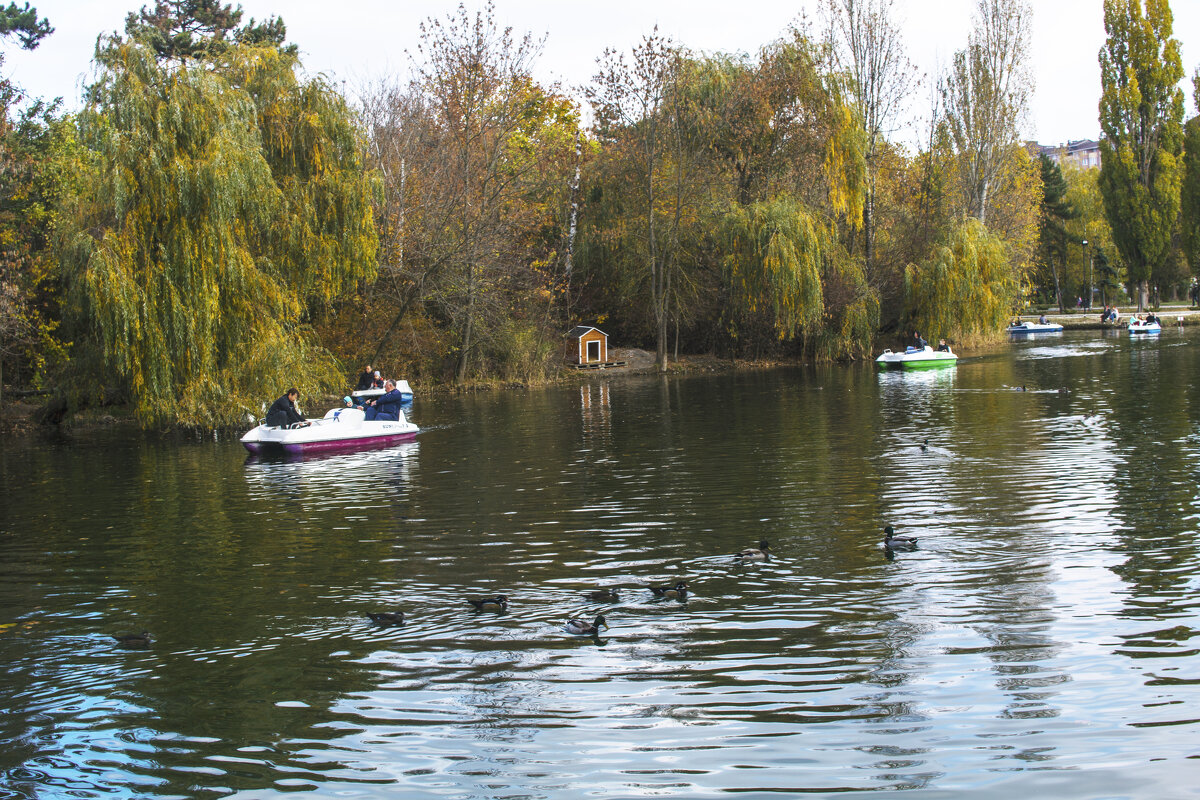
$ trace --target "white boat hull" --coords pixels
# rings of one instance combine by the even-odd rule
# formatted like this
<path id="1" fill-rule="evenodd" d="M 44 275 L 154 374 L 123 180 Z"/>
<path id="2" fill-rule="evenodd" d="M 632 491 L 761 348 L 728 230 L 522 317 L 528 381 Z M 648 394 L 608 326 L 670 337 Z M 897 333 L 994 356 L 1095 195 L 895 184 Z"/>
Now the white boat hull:
<path id="1" fill-rule="evenodd" d="M 1160 323 L 1149 323 L 1135 324 L 1135 321 L 1128 324 L 1128 330 L 1130 334 L 1160 334 L 1162 329 Z"/>
<path id="2" fill-rule="evenodd" d="M 415 424 L 408 422 L 402 411 L 398 421 L 368 421 L 360 408 L 342 408 L 329 411 L 324 418 L 313 420 L 309 426 L 291 428 L 260 425 L 246 433 L 241 440 L 246 449 L 255 454 L 282 453 L 291 455 L 338 451 L 368 447 L 382 447 L 414 439 L 419 430 Z"/>

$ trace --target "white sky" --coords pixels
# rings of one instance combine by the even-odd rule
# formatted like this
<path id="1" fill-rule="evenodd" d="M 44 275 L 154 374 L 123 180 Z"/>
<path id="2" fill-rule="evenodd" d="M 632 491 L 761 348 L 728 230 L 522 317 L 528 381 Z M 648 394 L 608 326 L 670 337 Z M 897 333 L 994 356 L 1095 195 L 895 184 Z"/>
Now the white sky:
<path id="1" fill-rule="evenodd" d="M 497 23 L 547 38 L 537 66 L 540 79 L 573 88 L 589 81 L 595 70 L 595 60 L 607 46 L 627 50 L 658 24 L 661 33 L 696 51 L 756 52 L 761 45 L 778 38 L 803 11 L 815 12 L 817 0 L 770 2 L 766 0 L 606 0 L 594 3 L 571 0 L 496 0 Z M 384 75 L 405 76 L 410 68 L 406 51 L 416 52 L 420 22 L 431 15 L 443 17 L 456 9 L 458 0 L 342 0 L 240 0 L 247 17 L 283 16 L 290 40 L 300 47 L 305 68 L 344 81 L 350 91 Z M 1033 0 L 1033 70 L 1037 86 L 1026 136 L 1048 145 L 1098 136 L 1097 107 L 1100 89 L 1097 53 L 1104 43 L 1102 0 Z M 69 107 L 78 107 L 82 85 L 90 73 L 95 40 L 99 33 L 123 29 L 125 15 L 151 0 L 31 0 L 41 16 L 48 17 L 56 32 L 30 53 L 8 44 L 3 69 L 33 97 L 63 97 Z M 974 0 L 895 0 L 912 59 L 927 76 L 944 66 L 966 42 Z M 1200 62 L 1200 0 L 1173 0 L 1174 34 L 1182 45 L 1189 116 L 1192 109 L 1190 79 Z M 928 88 L 916 89 L 912 105 L 916 114 L 928 107 Z M 467 9 L 482 8 L 482 0 L 469 0 Z"/>

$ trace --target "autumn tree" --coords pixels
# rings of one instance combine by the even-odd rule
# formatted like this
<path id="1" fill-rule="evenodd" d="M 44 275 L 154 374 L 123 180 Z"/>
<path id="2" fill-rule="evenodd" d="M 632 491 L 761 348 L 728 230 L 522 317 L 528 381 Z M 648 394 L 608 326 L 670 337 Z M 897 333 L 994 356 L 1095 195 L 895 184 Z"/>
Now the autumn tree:
<path id="1" fill-rule="evenodd" d="M 177 422 L 187 425 L 238 424 L 281 386 L 299 385 L 307 392 L 339 385 L 340 369 L 307 330 L 311 311 L 373 275 L 376 238 L 370 202 L 371 183 L 361 161 L 360 145 L 342 98 L 320 79 L 300 81 L 296 57 L 275 47 L 230 47 L 213 60 L 177 64 L 136 41 L 102 40 L 96 54 L 102 70 L 79 117 L 79 194 L 64 207 L 59 256 L 71 292 L 78 388 L 95 393 L 104 385 L 122 388 L 145 424 Z"/>
<path id="2" fill-rule="evenodd" d="M 867 277 L 874 282 L 876 218 L 876 185 L 881 155 L 888 134 L 893 133 L 898 125 L 897 119 L 908 99 L 915 77 L 915 68 L 905 54 L 901 32 L 894 16 L 894 0 L 826 0 L 826 11 L 836 64 L 850 77 L 849 94 L 865 134 L 864 155 L 866 178 L 862 220 L 863 252 Z"/>
<path id="3" fill-rule="evenodd" d="M 573 167 L 579 113 L 569 100 L 537 83 L 531 74 L 541 44 L 528 34 L 519 37 L 496 24 L 491 5 L 474 15 L 460 7 L 455 15 L 425 21 L 410 83 L 388 82 L 369 90 L 362 115 L 370 136 L 372 160 L 384 178 L 379 210 L 382 255 L 380 276 L 365 298 L 365 308 L 380 310 L 374 326 L 363 334 L 363 357 L 374 362 L 381 354 L 406 359 L 413 368 L 435 369 L 445 359 L 458 382 L 493 374 L 523 380 L 543 377 L 562 333 L 550 320 L 562 264 L 568 179 Z"/>
<path id="4" fill-rule="evenodd" d="M 48 171 L 50 127 L 54 124 L 53 108 L 38 102 L 20 112 L 18 107 L 24 99 L 23 93 L 10 79 L 0 79 L 0 398 L 2 402 L 6 360 L 24 363 L 37 362 L 36 344 L 45 337 L 55 322 L 46 315 L 38 296 L 45 293 L 49 275 L 46 242 L 49 227 L 48 198 L 53 189 L 43 180 Z M 17 40 L 23 49 L 34 50 L 53 30 L 47 19 L 38 17 L 37 11 L 26 3 L 22 9 L 12 2 L 6 7 L 0 7 L 0 41 Z"/>
<path id="5" fill-rule="evenodd" d="M 1172 14 L 1167 0 L 1145 0 L 1144 13 L 1142 0 L 1104 0 L 1104 18 L 1107 40 L 1099 55 L 1102 86 L 1099 114 L 1102 132 L 1100 186 L 1114 241 L 1132 280 L 1138 283 L 1138 310 L 1147 304 L 1148 282 L 1156 270 L 1165 265 L 1170 254 L 1172 234 L 1180 207 L 1183 94 L 1177 85 L 1183 76 L 1179 42 L 1172 37 Z"/>
<path id="6" fill-rule="evenodd" d="M 672 137 L 672 126 L 681 122 L 670 113 L 674 107 L 669 101 L 682 64 L 682 54 L 670 40 L 660 36 L 656 29 L 631 50 L 627 60 L 625 54 L 608 48 L 598 61 L 599 71 L 587 91 L 596 121 L 596 136 L 610 158 L 618 159 L 629 172 L 634 187 L 624 211 L 635 222 L 625 230 L 624 242 L 618 248 L 639 266 L 632 272 L 647 289 L 656 345 L 656 367 L 664 372 L 667 364 L 667 335 L 672 287 L 678 261 L 679 237 L 668 232 L 673 219 L 683 210 L 677 206 L 673 210 L 664 203 L 661 186 L 670 178 L 666 152 Z"/>
<path id="7" fill-rule="evenodd" d="M 942 81 L 942 100 L 945 123 L 957 154 L 966 214 L 987 223 L 996 182 L 1020 149 L 1020 125 L 1026 113 L 1030 88 L 1027 68 L 1032 10 L 1028 0 L 978 0 L 972 29 L 966 49 L 956 52 L 950 68 Z"/>

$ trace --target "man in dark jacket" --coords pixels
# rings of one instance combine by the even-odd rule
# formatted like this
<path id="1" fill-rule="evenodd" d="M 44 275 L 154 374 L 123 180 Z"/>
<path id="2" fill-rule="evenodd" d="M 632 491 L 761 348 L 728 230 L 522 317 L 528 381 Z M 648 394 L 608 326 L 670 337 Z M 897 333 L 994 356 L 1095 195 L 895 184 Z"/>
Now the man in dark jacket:
<path id="1" fill-rule="evenodd" d="M 369 364 L 364 367 L 364 371 L 359 376 L 355 387 L 355 391 L 367 390 L 373 388 L 374 378 L 374 372 Z"/>
<path id="2" fill-rule="evenodd" d="M 267 413 L 265 424 L 272 427 L 276 427 L 301 422 L 306 422 L 306 418 L 300 413 L 296 406 L 299 395 L 299 390 L 294 387 L 288 389 L 285 395 L 276 400 Z"/>
<path id="3" fill-rule="evenodd" d="M 385 383 L 384 387 L 386 391 L 384 395 L 367 402 L 365 413 L 365 420 L 390 421 L 398 421 L 403 397 L 402 393 L 396 389 L 395 382 L 389 379 Z"/>

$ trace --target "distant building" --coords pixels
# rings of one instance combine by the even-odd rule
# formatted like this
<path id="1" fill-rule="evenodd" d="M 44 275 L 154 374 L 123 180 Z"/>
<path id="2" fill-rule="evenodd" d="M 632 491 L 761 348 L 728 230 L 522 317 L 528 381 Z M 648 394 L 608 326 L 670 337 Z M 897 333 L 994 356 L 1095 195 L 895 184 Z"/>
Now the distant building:
<path id="1" fill-rule="evenodd" d="M 1089 169 L 1100 167 L 1100 151 L 1098 142 L 1094 140 L 1075 140 L 1057 146 L 1036 144 L 1036 153 L 1043 154 L 1060 165 L 1070 163 L 1080 168 Z"/>

